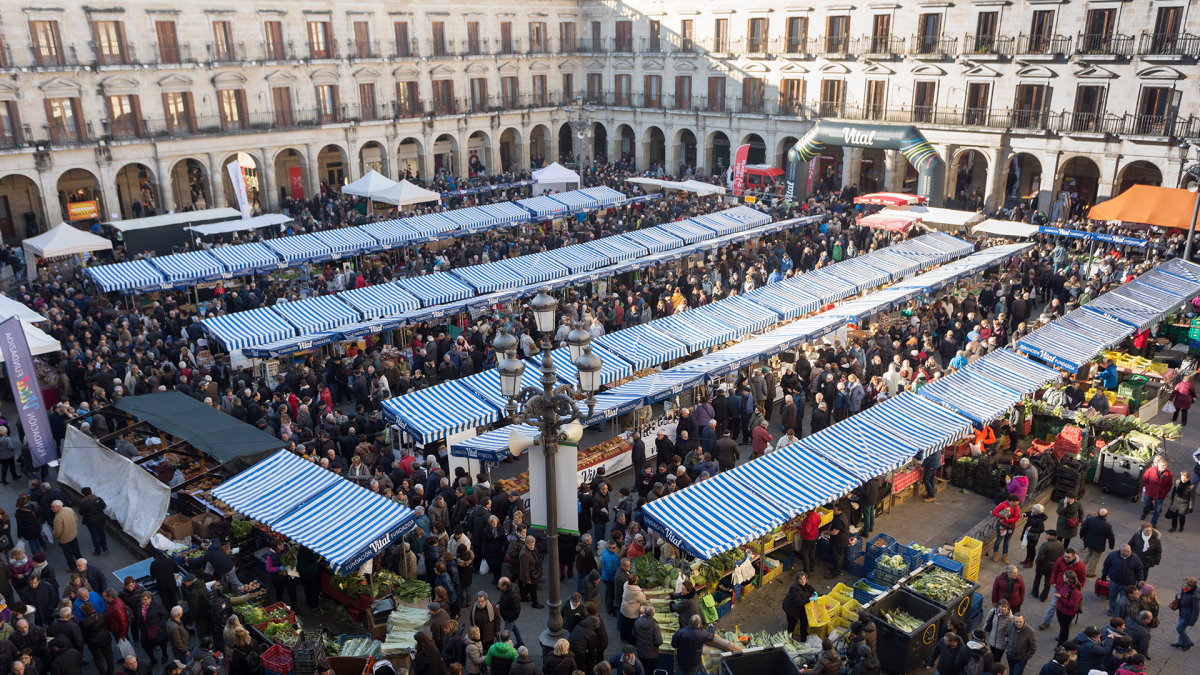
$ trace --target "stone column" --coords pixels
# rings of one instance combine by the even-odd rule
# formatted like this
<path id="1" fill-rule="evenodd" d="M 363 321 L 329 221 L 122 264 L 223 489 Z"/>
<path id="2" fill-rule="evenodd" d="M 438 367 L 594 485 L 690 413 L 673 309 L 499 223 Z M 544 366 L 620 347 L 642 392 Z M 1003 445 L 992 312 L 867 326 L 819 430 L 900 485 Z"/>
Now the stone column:
<path id="1" fill-rule="evenodd" d="M 347 143 L 347 150 L 348 156 L 347 160 L 344 164 L 347 183 L 352 182 L 365 175 L 366 171 L 362 166 L 361 149 L 360 145 L 357 140 L 349 140 Z"/>
<path id="2" fill-rule="evenodd" d="M 1113 154 L 1106 155 L 1100 168 L 1101 172 L 1101 176 L 1098 182 L 1097 191 L 1095 198 L 1096 203 L 1109 199 L 1117 195 L 1119 191 L 1118 177 L 1121 166 L 1117 155 Z"/>
<path id="3" fill-rule="evenodd" d="M 306 169 L 306 198 L 311 198 L 320 195 L 320 182 L 318 176 L 318 150 L 315 143 L 305 143 Z"/>
<path id="4" fill-rule="evenodd" d="M 172 176 L 169 172 L 167 165 L 162 158 L 156 158 L 155 163 L 155 167 L 158 191 L 158 204 L 160 213 L 167 213 L 171 212 L 176 208 L 172 186 Z"/>
<path id="5" fill-rule="evenodd" d="M 861 157 L 861 151 L 856 148 L 848 146 L 842 146 L 843 155 L 841 188 L 845 188 L 856 181 L 856 176 L 852 179 L 852 171 L 855 165 L 855 156 Z"/>
<path id="6" fill-rule="evenodd" d="M 270 158 L 271 154 L 266 147 L 261 149 L 261 160 L 259 187 L 259 197 L 261 208 L 265 214 L 279 210 L 278 187 L 276 183 L 274 163 Z"/>
<path id="7" fill-rule="evenodd" d="M 888 192 L 893 190 L 893 185 L 896 179 L 898 151 L 893 149 L 883 150 L 884 160 L 884 167 L 883 178 L 881 184 L 881 191 Z"/>
<path id="8" fill-rule="evenodd" d="M 39 186 L 43 202 L 43 213 L 46 220 L 40 231 L 47 231 L 67 219 L 63 212 L 53 172 L 50 167 L 38 171 Z"/>
<path id="9" fill-rule="evenodd" d="M 957 183 L 958 164 L 954 160 L 954 155 L 957 150 L 957 146 L 945 144 L 936 147 L 946 165 L 946 181 L 943 187 L 943 198 L 953 198 L 955 195 L 955 190 Z"/>
<path id="10" fill-rule="evenodd" d="M 995 165 L 990 170 L 984 200 L 984 210 L 990 212 L 998 209 L 1003 206 L 1005 198 L 1004 192 L 1008 174 L 1008 165 L 1012 154 L 1003 148 L 995 149 Z"/>
<path id="11" fill-rule="evenodd" d="M 207 153 L 211 195 L 212 202 L 208 208 L 221 208 L 226 206 L 224 194 L 224 182 L 226 179 L 226 173 L 224 167 L 220 165 L 218 156 L 212 153 Z"/>
<path id="12" fill-rule="evenodd" d="M 424 136 L 423 148 L 426 149 L 424 153 L 418 155 L 418 163 L 421 173 L 420 178 L 427 181 L 433 179 L 435 166 L 433 158 L 435 153 L 433 136 L 428 134 Z"/>

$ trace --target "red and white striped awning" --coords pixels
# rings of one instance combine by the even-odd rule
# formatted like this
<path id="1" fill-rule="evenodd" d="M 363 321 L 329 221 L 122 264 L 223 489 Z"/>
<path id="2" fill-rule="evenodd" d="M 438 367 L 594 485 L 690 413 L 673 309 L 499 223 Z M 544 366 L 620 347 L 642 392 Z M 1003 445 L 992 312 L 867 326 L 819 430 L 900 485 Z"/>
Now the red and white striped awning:
<path id="1" fill-rule="evenodd" d="M 899 193 L 874 193 L 857 197 L 853 200 L 857 204 L 869 204 L 899 206 L 913 205 L 925 203 L 927 199 L 915 195 Z"/>
<path id="2" fill-rule="evenodd" d="M 901 217 L 893 215 L 888 215 L 884 213 L 878 213 L 859 219 L 858 223 L 865 226 L 892 231 L 905 231 L 914 224 L 921 221 L 921 217 Z"/>

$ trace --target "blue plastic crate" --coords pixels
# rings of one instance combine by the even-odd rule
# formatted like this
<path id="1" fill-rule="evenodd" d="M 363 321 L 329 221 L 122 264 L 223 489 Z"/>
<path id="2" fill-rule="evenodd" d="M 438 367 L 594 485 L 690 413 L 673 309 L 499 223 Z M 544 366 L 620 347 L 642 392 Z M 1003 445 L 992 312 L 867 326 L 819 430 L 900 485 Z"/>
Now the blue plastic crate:
<path id="1" fill-rule="evenodd" d="M 789 551 L 777 551 L 768 555 L 769 558 L 779 561 L 783 570 L 791 570 L 794 564 L 794 553 Z"/>
<path id="2" fill-rule="evenodd" d="M 922 554 L 922 561 L 925 563 L 931 562 L 933 555 L 934 555 L 932 550 Z M 911 550 L 916 551 L 921 550 L 916 548 L 917 544 L 916 542 L 911 542 L 908 546 Z"/>
<path id="3" fill-rule="evenodd" d="M 872 601 L 879 596 L 871 594 L 857 587 L 857 582 L 854 589 L 854 599 L 864 605 Z M 877 591 L 881 594 L 887 590 L 887 589 L 866 579 L 859 583 L 866 583 L 871 588 Z"/>
<path id="4" fill-rule="evenodd" d="M 847 547 L 845 558 L 848 560 L 856 557 L 859 555 L 864 553 L 865 540 L 861 537 L 856 537 L 856 541 Z"/>
<path id="5" fill-rule="evenodd" d="M 874 569 L 877 561 L 874 559 L 868 559 L 864 553 L 861 553 L 853 559 L 847 559 L 845 566 L 845 570 L 852 575 L 859 578 L 863 578 L 870 574 Z"/>
<path id="6" fill-rule="evenodd" d="M 964 564 L 946 557 L 938 555 L 932 555 L 931 562 L 936 566 L 954 574 L 961 575 L 964 569 Z"/>
<path id="7" fill-rule="evenodd" d="M 982 614 L 984 601 L 984 596 L 979 593 L 975 593 L 972 595 L 971 608 L 971 613 L 973 614 L 977 613 Z"/>
<path id="8" fill-rule="evenodd" d="M 831 565 L 833 564 L 832 546 L 830 544 L 828 539 L 824 537 L 817 538 L 816 554 L 819 560 Z"/>
<path id="9" fill-rule="evenodd" d="M 744 593 L 742 585 L 738 584 L 735 584 L 732 586 L 733 590 L 732 597 L 735 602 L 741 599 Z"/>
<path id="10" fill-rule="evenodd" d="M 895 543 L 895 539 L 886 534 L 880 533 L 865 543 L 864 551 L 869 559 L 875 560 L 884 553 L 887 547 Z"/>
<path id="11" fill-rule="evenodd" d="M 714 593 L 714 601 L 716 604 L 716 610 L 718 619 L 728 614 L 732 608 L 732 599 L 730 595 L 722 592 Z"/>
<path id="12" fill-rule="evenodd" d="M 911 549 L 907 546 L 894 543 L 888 547 L 886 554 L 891 556 L 900 555 L 906 564 L 906 571 L 912 571 L 924 563 L 924 554 L 915 549 Z"/>
<path id="13" fill-rule="evenodd" d="M 881 586 L 890 587 L 896 585 L 907 573 L 907 571 L 900 571 L 885 567 L 878 566 L 868 575 L 867 579 L 871 582 Z"/>

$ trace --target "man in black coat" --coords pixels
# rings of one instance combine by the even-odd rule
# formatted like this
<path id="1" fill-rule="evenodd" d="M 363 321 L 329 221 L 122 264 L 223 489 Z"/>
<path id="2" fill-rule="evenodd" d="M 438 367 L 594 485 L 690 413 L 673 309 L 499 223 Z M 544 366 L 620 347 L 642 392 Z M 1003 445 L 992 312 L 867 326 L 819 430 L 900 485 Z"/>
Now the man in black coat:
<path id="1" fill-rule="evenodd" d="M 519 628 L 516 624 L 521 612 L 521 598 L 517 587 L 506 577 L 502 577 L 499 582 L 501 596 L 498 606 L 499 614 L 503 621 L 503 630 L 511 631 L 515 639 L 515 645 L 519 646 L 524 644 Z"/>
<path id="2" fill-rule="evenodd" d="M 61 635 L 51 641 L 49 648 L 53 660 L 50 669 L 50 675 L 83 675 L 83 659 L 82 652 L 72 645 L 71 640 L 65 636 Z"/>
<path id="3" fill-rule="evenodd" d="M 740 452 L 736 443 L 731 437 L 731 433 L 729 429 L 722 429 L 722 438 L 715 443 L 715 458 L 722 472 L 732 470 L 740 456 Z"/>
<path id="4" fill-rule="evenodd" d="M 645 444 L 640 434 L 637 434 L 633 442 L 632 447 L 631 458 L 634 476 L 637 476 L 641 474 L 642 467 L 645 466 L 647 457 Z"/>
<path id="5" fill-rule="evenodd" d="M 57 612 L 58 618 L 50 625 L 46 632 L 47 636 L 53 640 L 59 637 L 65 636 L 73 647 L 82 653 L 85 644 L 80 626 L 76 620 L 70 607 L 62 607 Z"/>
<path id="6" fill-rule="evenodd" d="M 720 435 L 729 428 L 729 421 L 731 417 L 732 409 L 730 402 L 725 395 L 725 389 L 720 389 L 712 402 L 713 411 L 713 417 L 717 422 L 717 431 Z"/>
<path id="7" fill-rule="evenodd" d="M 1097 514 L 1084 520 L 1079 530 L 1079 534 L 1085 549 L 1084 564 L 1088 578 L 1094 578 L 1096 574 L 1096 567 L 1103 557 L 1106 551 L 1115 548 L 1115 537 L 1112 525 L 1107 521 L 1108 509 L 1100 509 Z"/>
<path id="8" fill-rule="evenodd" d="M 176 567 L 172 560 L 167 557 L 163 552 L 157 552 L 150 568 L 150 575 L 154 578 L 157 592 L 165 607 L 173 607 L 178 604 L 176 593 L 176 583 L 174 575 Z"/>
<path id="9" fill-rule="evenodd" d="M 936 644 L 926 660 L 926 668 L 932 668 L 937 663 L 936 675 L 957 675 L 955 667 L 958 653 L 961 648 L 961 641 L 958 635 L 952 632 L 947 632 L 943 638 Z"/>
<path id="10" fill-rule="evenodd" d="M 39 626 L 32 624 L 26 619 L 19 619 L 16 624 L 16 631 L 8 638 L 19 651 L 26 648 L 31 649 L 36 657 L 45 661 L 49 655 L 46 650 L 47 640 L 45 630 Z"/>
<path id="11" fill-rule="evenodd" d="M 600 619 L 596 616 L 588 616 L 578 623 L 571 632 L 568 639 L 571 651 L 578 669 L 590 674 L 596 664 L 603 660 L 603 652 L 598 647 L 598 630 L 600 626 Z"/>
<path id="12" fill-rule="evenodd" d="M 34 608 L 33 620 L 40 626 L 44 628 L 54 621 L 56 616 L 56 606 L 59 599 L 58 593 L 53 586 L 37 576 L 31 576 L 27 587 L 21 590 L 21 600 L 26 604 Z"/>

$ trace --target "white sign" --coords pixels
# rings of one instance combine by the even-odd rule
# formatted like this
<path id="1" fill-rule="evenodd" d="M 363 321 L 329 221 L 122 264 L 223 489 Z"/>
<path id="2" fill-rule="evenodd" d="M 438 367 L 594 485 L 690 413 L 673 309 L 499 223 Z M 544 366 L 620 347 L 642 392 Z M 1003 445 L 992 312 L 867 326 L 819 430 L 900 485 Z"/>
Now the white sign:
<path id="1" fill-rule="evenodd" d="M 235 160 L 227 166 L 234 192 L 236 196 L 243 219 L 250 219 L 252 216 L 243 172 L 239 161 Z"/>

